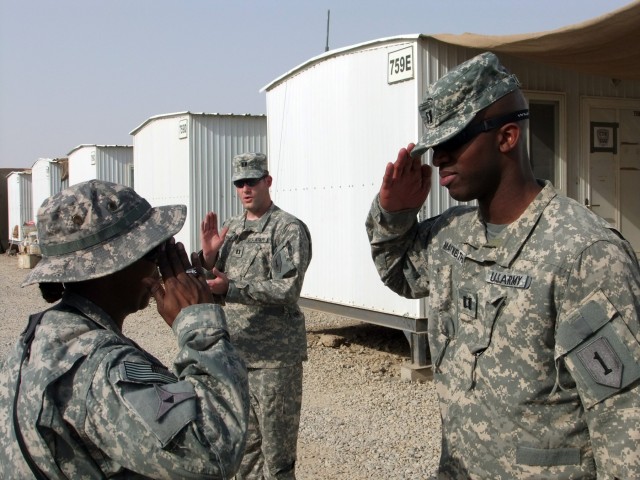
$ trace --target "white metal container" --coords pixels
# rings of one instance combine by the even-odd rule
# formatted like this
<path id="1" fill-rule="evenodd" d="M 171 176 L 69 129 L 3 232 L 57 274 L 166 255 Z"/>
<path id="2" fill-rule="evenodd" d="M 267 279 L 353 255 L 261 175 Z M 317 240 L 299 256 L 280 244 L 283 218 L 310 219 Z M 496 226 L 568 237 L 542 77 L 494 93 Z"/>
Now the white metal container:
<path id="1" fill-rule="evenodd" d="M 69 181 L 66 172 L 67 162 L 66 158 L 57 159 L 45 158 L 40 158 L 32 165 L 32 219 L 37 223 L 37 213 L 44 200 L 49 197 L 56 194 L 69 185 Z"/>
<path id="2" fill-rule="evenodd" d="M 103 180 L 128 186 L 133 186 L 133 147 L 116 145 L 95 145 L 83 144 L 74 148 L 68 153 L 69 165 L 69 179 L 70 185 L 93 179 Z"/>
<path id="3" fill-rule="evenodd" d="M 32 212 L 32 176 L 30 171 L 22 172 L 11 172 L 7 177 L 8 219 L 9 244 L 17 244 L 23 240 L 23 226 L 28 223 L 33 221 Z"/>
<path id="4" fill-rule="evenodd" d="M 247 152 L 267 152 L 267 118 L 263 115 L 211 114 L 204 113 L 180 112 L 151 117 L 132 131 L 134 155 L 134 188 L 154 206 L 170 204 L 187 204 L 187 219 L 183 228 L 176 236 L 177 241 L 183 242 L 188 252 L 200 250 L 199 231 L 201 220 L 208 211 L 217 212 L 220 224 L 227 218 L 243 211 L 231 181 L 232 173 L 232 158 L 237 154 Z"/>

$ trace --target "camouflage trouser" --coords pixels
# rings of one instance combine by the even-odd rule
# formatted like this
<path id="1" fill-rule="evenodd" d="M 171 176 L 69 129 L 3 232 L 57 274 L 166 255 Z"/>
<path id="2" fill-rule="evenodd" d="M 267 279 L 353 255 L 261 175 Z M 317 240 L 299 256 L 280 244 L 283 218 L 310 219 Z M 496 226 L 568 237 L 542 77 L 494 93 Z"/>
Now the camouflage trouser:
<path id="1" fill-rule="evenodd" d="M 295 466 L 302 393 L 302 364 L 270 369 L 249 369 L 249 384 L 251 404 L 246 449 L 240 468 L 235 478 L 239 480 L 282 479 L 295 479 Z"/>

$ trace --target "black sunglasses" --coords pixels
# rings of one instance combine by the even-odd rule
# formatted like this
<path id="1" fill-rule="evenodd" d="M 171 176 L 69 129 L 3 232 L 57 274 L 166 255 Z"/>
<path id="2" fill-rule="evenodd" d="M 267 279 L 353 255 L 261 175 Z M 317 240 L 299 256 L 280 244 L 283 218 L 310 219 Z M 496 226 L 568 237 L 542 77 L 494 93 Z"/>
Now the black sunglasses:
<path id="1" fill-rule="evenodd" d="M 529 110 L 519 110 L 499 117 L 488 119 L 476 124 L 469 125 L 459 133 L 450 139 L 433 147 L 434 151 L 440 150 L 448 152 L 453 152 L 480 134 L 494 129 L 499 128 L 508 123 L 515 122 L 529 118 Z"/>
<path id="2" fill-rule="evenodd" d="M 242 188 L 246 185 L 250 187 L 252 187 L 256 186 L 259 182 L 265 178 L 266 178 L 266 175 L 263 176 L 259 178 L 256 178 L 240 179 L 233 182 L 234 186 L 237 188 Z"/>

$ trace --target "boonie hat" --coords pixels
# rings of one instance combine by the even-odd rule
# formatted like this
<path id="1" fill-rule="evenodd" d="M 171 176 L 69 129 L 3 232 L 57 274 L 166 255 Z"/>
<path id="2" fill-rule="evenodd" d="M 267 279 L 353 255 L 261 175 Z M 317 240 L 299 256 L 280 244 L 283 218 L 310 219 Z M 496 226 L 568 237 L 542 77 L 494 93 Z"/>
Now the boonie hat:
<path id="1" fill-rule="evenodd" d="M 261 153 L 244 153 L 235 156 L 233 159 L 233 171 L 232 182 L 238 180 L 256 178 L 260 178 L 268 174 L 267 163 L 267 156 Z"/>
<path id="2" fill-rule="evenodd" d="M 472 120 L 478 112 L 489 106 L 507 94 L 518 89 L 520 84 L 516 76 L 508 72 L 496 55 L 490 52 L 485 52 L 459 65 L 432 84 L 428 86 L 419 109 L 425 128 L 424 135 L 411 152 L 412 157 L 422 155 L 426 150 L 446 141 L 462 131 Z"/>
<path id="3" fill-rule="evenodd" d="M 76 282 L 102 277 L 121 270 L 140 259 L 147 253 L 177 233 L 185 223 L 186 205 L 174 205 L 153 207 L 131 188 L 105 181 L 89 180 L 72 186 L 46 199 L 38 210 L 37 219 L 38 240 L 42 255 L 41 259 L 23 282 L 22 286 L 40 282 Z"/>

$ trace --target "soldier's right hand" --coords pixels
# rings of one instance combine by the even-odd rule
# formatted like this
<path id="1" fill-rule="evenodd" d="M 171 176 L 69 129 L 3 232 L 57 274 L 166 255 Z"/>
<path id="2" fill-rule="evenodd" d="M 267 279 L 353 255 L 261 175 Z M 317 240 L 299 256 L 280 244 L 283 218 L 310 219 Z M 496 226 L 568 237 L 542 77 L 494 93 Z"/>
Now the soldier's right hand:
<path id="1" fill-rule="evenodd" d="M 411 142 L 407 147 L 400 149 L 396 162 L 387 164 L 379 194 L 380 205 L 385 211 L 393 212 L 421 207 L 428 196 L 431 186 L 431 167 L 427 165 L 421 165 L 421 157 L 413 158 L 409 155 L 415 145 Z"/>

